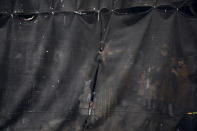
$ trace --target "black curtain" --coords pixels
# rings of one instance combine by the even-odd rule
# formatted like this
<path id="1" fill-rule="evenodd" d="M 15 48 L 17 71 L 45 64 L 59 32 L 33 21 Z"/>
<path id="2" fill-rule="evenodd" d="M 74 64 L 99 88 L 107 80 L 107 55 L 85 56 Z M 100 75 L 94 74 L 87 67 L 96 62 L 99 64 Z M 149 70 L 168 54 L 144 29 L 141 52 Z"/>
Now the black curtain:
<path id="1" fill-rule="evenodd" d="M 86 130 L 95 131 L 174 131 L 180 120 L 186 113 L 197 111 L 197 23 L 197 7 L 195 1 L 189 0 L 69 0 L 0 0 L 0 131 L 82 131 Z"/>

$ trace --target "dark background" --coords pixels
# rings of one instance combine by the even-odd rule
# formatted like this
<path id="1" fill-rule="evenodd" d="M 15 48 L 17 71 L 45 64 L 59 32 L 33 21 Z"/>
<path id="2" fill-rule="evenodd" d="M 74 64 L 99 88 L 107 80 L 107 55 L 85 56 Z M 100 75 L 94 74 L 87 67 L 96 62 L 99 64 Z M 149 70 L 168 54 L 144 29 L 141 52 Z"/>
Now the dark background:
<path id="1" fill-rule="evenodd" d="M 195 1 L 190 0 L 71 0 L 0 0 L 0 131 L 82 131 L 86 130 L 99 131 L 171 131 L 178 127 L 182 131 L 189 131 L 190 126 L 195 131 L 196 131 L 196 121 L 195 115 L 183 115 L 189 112 L 197 112 L 197 65 L 197 10 Z M 92 111 L 89 115 L 89 104 L 91 100 L 93 103 Z"/>

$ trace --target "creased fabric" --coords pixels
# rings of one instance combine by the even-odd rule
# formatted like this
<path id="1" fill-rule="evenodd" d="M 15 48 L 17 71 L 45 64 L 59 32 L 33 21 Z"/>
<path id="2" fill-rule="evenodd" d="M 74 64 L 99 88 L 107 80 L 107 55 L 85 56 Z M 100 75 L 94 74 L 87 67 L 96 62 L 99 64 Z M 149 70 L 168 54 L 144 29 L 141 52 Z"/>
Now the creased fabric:
<path id="1" fill-rule="evenodd" d="M 197 111 L 197 105 L 195 101 L 197 97 L 196 83 L 197 79 L 197 44 L 197 22 L 196 9 L 192 1 L 172 0 L 163 1 L 143 0 L 139 1 L 103 0 L 75 0 L 71 1 L 63 0 L 42 0 L 38 1 L 30 0 L 0 0 L 0 131 L 82 131 L 86 130 L 97 131 L 167 131 L 174 130 L 184 114 Z"/>

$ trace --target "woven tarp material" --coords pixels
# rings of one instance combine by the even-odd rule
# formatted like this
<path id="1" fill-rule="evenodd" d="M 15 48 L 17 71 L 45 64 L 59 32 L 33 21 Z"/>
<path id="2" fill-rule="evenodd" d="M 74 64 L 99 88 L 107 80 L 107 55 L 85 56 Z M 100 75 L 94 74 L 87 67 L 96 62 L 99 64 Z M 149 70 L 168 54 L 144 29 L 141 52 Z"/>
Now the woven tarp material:
<path id="1" fill-rule="evenodd" d="M 0 0 L 0 131 L 95 131 L 171 131 L 175 129 L 179 121 L 185 113 L 197 111 L 197 12 L 195 1 L 171 0 L 72 0 Z"/>

